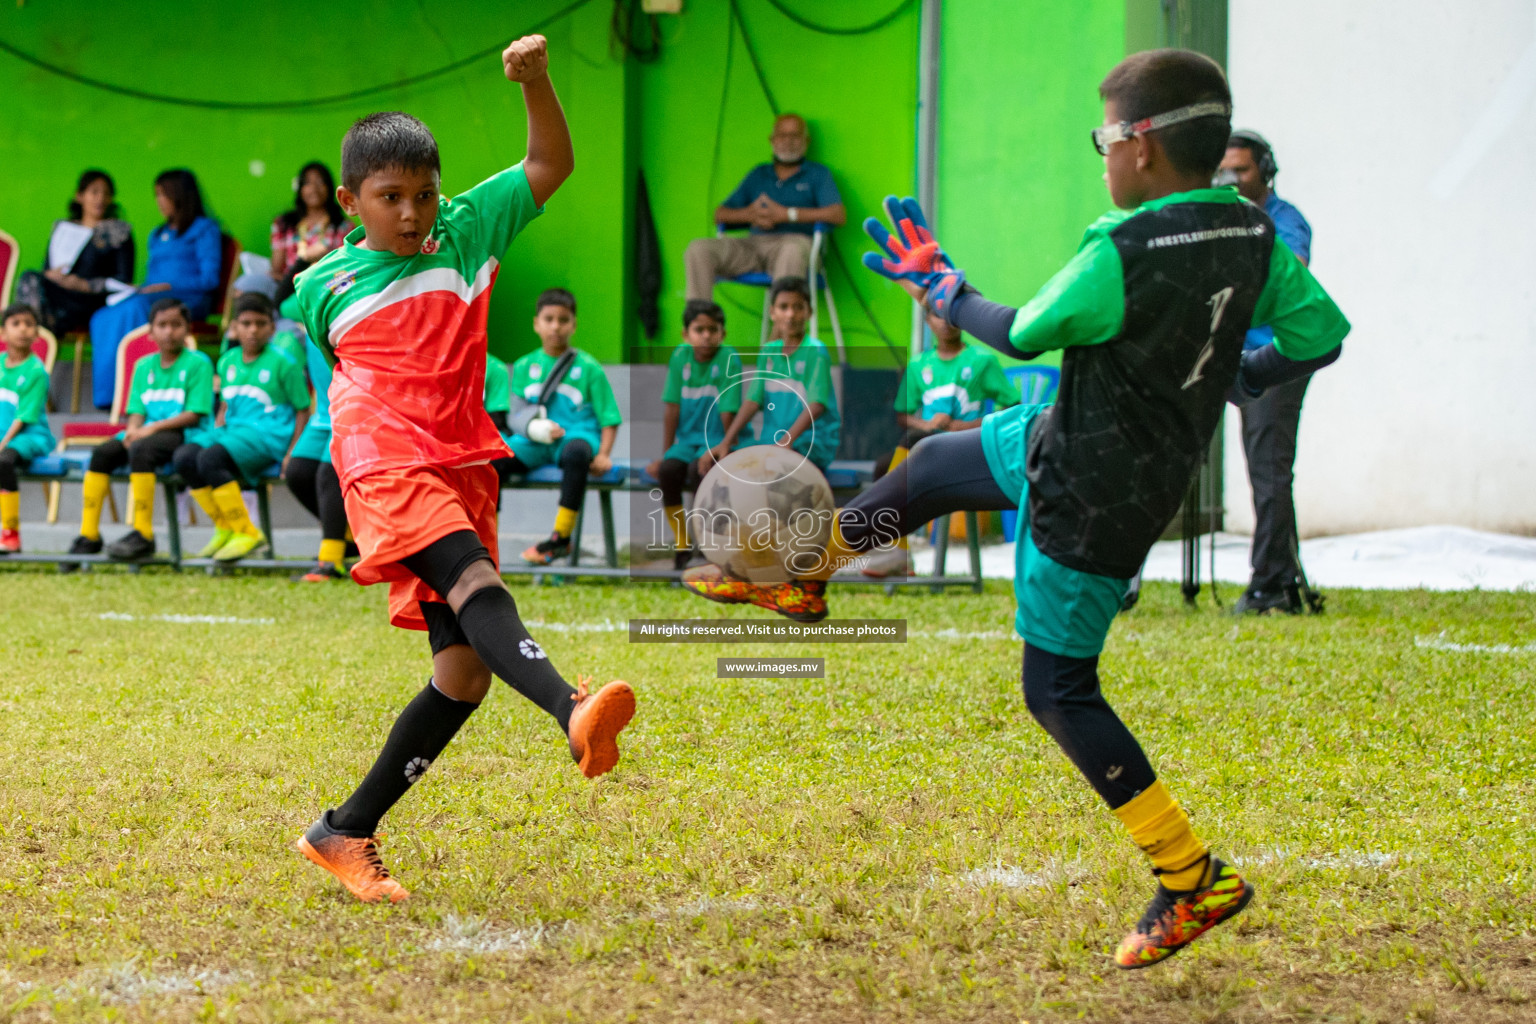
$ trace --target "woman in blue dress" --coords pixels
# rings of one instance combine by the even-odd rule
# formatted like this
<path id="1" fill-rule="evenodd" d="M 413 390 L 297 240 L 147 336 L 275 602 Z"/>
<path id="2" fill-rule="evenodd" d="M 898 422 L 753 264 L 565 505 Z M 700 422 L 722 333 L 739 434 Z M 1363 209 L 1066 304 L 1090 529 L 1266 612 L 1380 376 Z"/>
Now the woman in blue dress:
<path id="1" fill-rule="evenodd" d="M 218 224 L 206 215 L 198 183 L 191 170 L 177 169 L 162 172 L 154 182 L 155 202 L 165 220 L 149 237 L 145 283 L 126 299 L 97 311 L 91 318 L 90 326 L 93 356 L 93 403 L 99 408 L 107 408 L 112 401 L 117 350 L 123 337 L 148 321 L 150 307 L 161 297 L 172 296 L 184 302 L 195 320 L 207 316 L 220 281 L 222 246 Z"/>

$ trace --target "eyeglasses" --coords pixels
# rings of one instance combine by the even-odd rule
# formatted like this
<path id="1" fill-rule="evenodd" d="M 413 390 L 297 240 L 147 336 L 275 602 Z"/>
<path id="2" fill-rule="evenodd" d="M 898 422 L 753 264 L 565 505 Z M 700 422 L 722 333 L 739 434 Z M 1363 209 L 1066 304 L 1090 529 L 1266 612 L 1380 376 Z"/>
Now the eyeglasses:
<path id="1" fill-rule="evenodd" d="M 1230 118 L 1231 109 L 1229 104 L 1213 101 L 1190 105 L 1134 122 L 1126 121 L 1094 128 L 1091 133 L 1095 149 L 1102 156 L 1108 154 L 1110 146 L 1115 143 L 1128 140 L 1137 135 L 1196 119 L 1211 116 L 1220 116 Z"/>

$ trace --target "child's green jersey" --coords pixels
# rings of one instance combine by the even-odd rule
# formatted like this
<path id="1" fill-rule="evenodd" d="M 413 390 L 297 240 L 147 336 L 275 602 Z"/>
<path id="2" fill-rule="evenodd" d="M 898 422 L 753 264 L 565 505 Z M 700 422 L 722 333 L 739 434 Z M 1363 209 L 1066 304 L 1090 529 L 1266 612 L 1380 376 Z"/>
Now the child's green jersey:
<path id="1" fill-rule="evenodd" d="M 296 410 L 308 409 L 310 404 L 309 392 L 303 369 L 278 350 L 268 347 L 254 360 L 247 362 L 241 349 L 237 347 L 226 352 L 219 362 L 220 397 L 226 405 L 224 429 L 230 430 L 238 428 L 254 430 L 282 446 L 292 437 Z"/>
<path id="2" fill-rule="evenodd" d="M 759 354 L 755 373 L 746 398 L 761 405 L 763 429 L 759 443 L 774 444 L 781 435 L 788 433 L 799 418 L 812 404 L 819 403 L 825 407 L 825 413 L 795 440 L 793 448 L 823 469 L 834 459 L 840 442 L 840 417 L 831 375 L 831 355 L 821 340 L 806 337 L 792 354 L 785 356 L 783 340 L 772 340 Z"/>
<path id="3" fill-rule="evenodd" d="M 595 451 L 599 447 L 601 428 L 621 425 L 622 417 L 603 367 L 594 357 L 577 348 L 575 358 L 568 368 L 546 410 L 550 418 L 564 429 L 567 438 L 580 437 L 588 440 Z M 560 357 L 548 355 L 541 347 L 517 359 L 511 367 L 511 390 L 530 402 L 537 402 L 550 372 Z"/>
<path id="4" fill-rule="evenodd" d="M 719 444 L 725 437 L 720 415 L 735 413 L 741 408 L 744 377 L 741 361 L 735 350 L 729 345 L 721 345 L 708 362 L 698 361 L 690 344 L 682 343 L 675 349 L 670 359 L 662 400 L 679 406 L 678 428 L 672 451 L 681 459 L 697 458 L 709 447 Z"/>
<path id="5" fill-rule="evenodd" d="M 948 415 L 954 423 L 981 420 L 987 399 L 1000 409 L 1020 402 L 1020 391 L 1005 375 L 997 358 L 988 350 L 965 344 L 957 354 L 945 358 L 936 347 L 925 352 L 907 367 L 895 405 L 896 411 L 930 420 L 941 414 Z"/>
<path id="6" fill-rule="evenodd" d="M 486 353 L 486 369 L 483 401 L 487 413 L 506 412 L 510 410 L 511 381 L 507 364 L 493 355 Z"/>
<path id="7" fill-rule="evenodd" d="M 139 359 L 135 366 L 127 407 L 128 415 L 143 415 L 146 423 L 159 422 L 191 411 L 205 418 L 213 413 L 213 365 L 206 356 L 190 349 L 184 349 L 168 368 L 163 365 L 159 353 Z"/>
<path id="8" fill-rule="evenodd" d="M 49 379 L 45 366 L 36 356 L 30 354 L 15 367 L 6 367 L 4 358 L 0 355 L 0 437 L 8 432 L 13 423 L 19 421 L 24 424 L 16 439 L 27 438 L 29 443 L 18 448 L 45 452 L 53 448 L 54 440 L 47 422 L 46 407 Z"/>

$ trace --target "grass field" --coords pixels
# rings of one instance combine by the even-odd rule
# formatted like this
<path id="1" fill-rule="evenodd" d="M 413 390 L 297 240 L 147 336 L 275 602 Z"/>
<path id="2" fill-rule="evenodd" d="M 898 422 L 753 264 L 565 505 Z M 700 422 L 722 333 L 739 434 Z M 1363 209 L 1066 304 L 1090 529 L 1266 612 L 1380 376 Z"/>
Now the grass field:
<path id="1" fill-rule="evenodd" d="M 907 618 L 907 645 L 787 647 L 630 646 L 621 627 L 628 617 L 710 615 L 715 609 L 665 586 L 512 586 L 534 633 L 565 673 L 629 678 L 641 701 L 618 771 L 592 785 L 577 774 L 551 721 L 499 684 L 463 733 L 385 822 L 384 857 L 415 895 L 399 907 L 360 906 L 289 846 L 320 809 L 340 801 L 369 764 L 391 720 L 428 675 L 425 639 L 385 626 L 382 593 L 345 586 L 295 587 L 275 579 L 98 573 L 76 578 L 16 569 L 0 574 L 0 655 L 0 1021 L 987 1021 L 1536 1021 L 1536 911 L 1531 863 L 1536 770 L 1536 604 L 1530 594 L 1334 592 L 1325 617 L 1236 621 L 1211 609 L 1186 614 L 1173 587 L 1154 585 L 1114 630 L 1102 666 L 1107 691 L 1209 843 L 1241 864 L 1260 891 L 1248 912 L 1165 965 L 1125 975 L 1108 957 L 1149 896 L 1151 879 L 1136 849 L 1023 708 L 1009 592 L 887 598 L 870 590 L 836 593 L 836 616 Z M 826 655 L 824 681 L 716 680 L 720 654 Z M 220 624 L 151 618 L 168 613 L 229 618 Z"/>

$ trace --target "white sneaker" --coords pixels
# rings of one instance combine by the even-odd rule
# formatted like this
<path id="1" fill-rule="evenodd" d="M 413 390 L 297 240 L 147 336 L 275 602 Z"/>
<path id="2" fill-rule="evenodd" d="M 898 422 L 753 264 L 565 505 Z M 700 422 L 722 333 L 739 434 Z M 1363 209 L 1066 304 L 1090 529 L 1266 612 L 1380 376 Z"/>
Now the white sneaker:
<path id="1" fill-rule="evenodd" d="M 909 550 L 898 545 L 890 548 L 877 550 L 868 556 L 860 570 L 863 575 L 873 578 L 885 578 L 891 576 L 914 576 L 914 569 Z"/>

